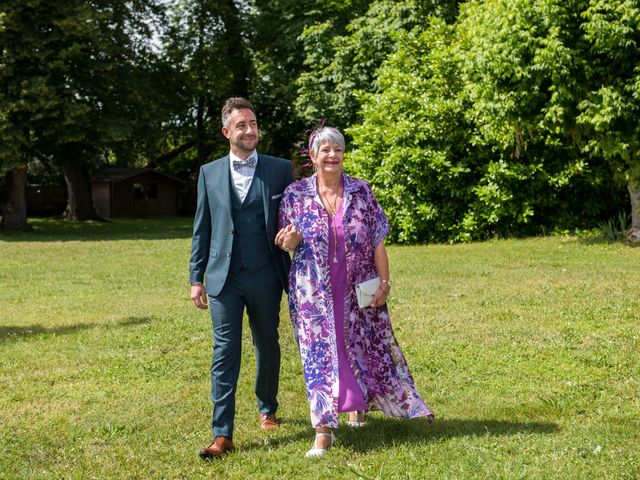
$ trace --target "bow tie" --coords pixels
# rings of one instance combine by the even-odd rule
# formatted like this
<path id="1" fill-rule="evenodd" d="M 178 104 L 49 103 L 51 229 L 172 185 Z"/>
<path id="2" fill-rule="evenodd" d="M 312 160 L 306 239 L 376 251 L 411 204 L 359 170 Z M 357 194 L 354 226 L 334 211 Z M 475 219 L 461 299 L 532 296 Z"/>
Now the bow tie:
<path id="1" fill-rule="evenodd" d="M 238 171 L 243 167 L 255 168 L 256 166 L 257 160 L 254 156 L 250 157 L 245 160 L 233 160 L 233 166 L 234 170 Z"/>

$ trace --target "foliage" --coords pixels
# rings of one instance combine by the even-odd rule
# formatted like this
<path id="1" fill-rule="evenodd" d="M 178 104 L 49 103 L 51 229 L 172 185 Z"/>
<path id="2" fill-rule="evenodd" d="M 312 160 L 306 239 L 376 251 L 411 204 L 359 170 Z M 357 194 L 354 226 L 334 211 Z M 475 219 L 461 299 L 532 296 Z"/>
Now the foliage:
<path id="1" fill-rule="evenodd" d="M 402 46 L 382 67 L 378 78 L 379 92 L 372 95 L 363 95 L 363 123 L 348 130 L 357 147 L 348 157 L 346 164 L 350 172 L 369 181 L 374 187 L 376 194 L 390 216 L 394 240 L 404 242 L 421 241 L 443 241 L 456 234 L 448 231 L 462 213 L 458 208 L 469 202 L 469 191 L 466 186 L 472 177 L 478 158 L 468 147 L 470 126 L 464 116 L 464 108 L 459 95 L 461 85 L 450 50 L 451 27 L 433 18 L 431 27 L 423 33 L 416 31 L 401 37 Z"/>
<path id="2" fill-rule="evenodd" d="M 258 118 L 263 136 L 260 145 L 261 150 L 286 158 L 295 158 L 299 148 L 297 141 L 305 127 L 299 117 L 295 115 L 293 107 L 297 95 L 296 80 L 303 68 L 304 52 L 298 39 L 309 20 L 309 2 L 300 2 L 296 0 L 254 0 L 255 9 L 251 19 L 253 28 L 250 40 L 252 58 L 255 68 L 255 76 L 250 86 L 250 97 L 258 110 Z"/>
<path id="3" fill-rule="evenodd" d="M 443 22 L 433 19 L 427 31 L 416 30 L 408 37 L 399 36 L 399 50 L 386 61 L 377 80 L 378 90 L 369 96 L 363 95 L 362 123 L 350 129 L 357 147 L 348 168 L 369 180 L 392 217 L 394 239 L 404 242 L 444 240 L 455 241 L 527 233 L 560 224 L 575 227 L 591 223 L 620 207 L 623 194 L 613 181 L 610 166 L 597 156 L 589 160 L 581 152 L 582 139 L 575 120 L 586 73 L 578 3 L 544 2 L 536 0 L 496 1 L 463 3 L 458 21 L 445 31 Z"/>
<path id="4" fill-rule="evenodd" d="M 576 0 L 569 2 L 530 0 L 520 0 L 511 2 L 470 2 L 463 8 L 459 24 L 465 49 L 471 53 L 470 60 L 463 65 L 463 73 L 469 80 L 467 90 L 472 101 L 474 115 L 483 126 L 482 133 L 485 138 L 497 139 L 502 146 L 511 145 L 514 157 L 527 155 L 542 166 L 546 182 L 560 192 L 568 190 L 573 193 L 573 187 L 585 175 L 596 191 L 600 189 L 595 178 L 602 178 L 606 168 L 611 172 L 605 182 L 611 193 L 618 187 L 616 180 L 632 172 L 633 156 L 638 149 L 640 133 L 637 126 L 638 102 L 626 79 L 632 78 L 638 64 L 635 45 L 638 37 L 638 8 L 635 3 L 622 1 L 606 2 Z M 614 213 L 592 195 L 582 194 L 584 205 L 576 211 L 576 216 L 588 217 L 582 212 L 597 210 L 600 203 L 598 216 Z M 619 84 L 627 85 L 626 92 L 615 91 Z M 627 160 L 627 167 L 620 169 L 619 160 Z"/>
<path id="5" fill-rule="evenodd" d="M 476 189 L 478 201 L 465 219 L 479 226 L 478 232 L 486 231 L 487 227 L 510 231 L 526 231 L 527 224 L 534 223 L 552 226 L 555 219 L 543 216 L 551 207 L 563 211 L 569 206 L 558 201 L 565 195 L 570 199 L 573 185 L 590 172 L 590 167 L 580 155 L 572 137 L 575 133 L 575 100 L 580 89 L 579 81 L 584 63 L 574 50 L 579 36 L 574 2 L 546 2 L 525 0 L 508 2 L 496 1 L 467 3 L 463 6 L 457 27 L 461 55 L 460 72 L 464 80 L 464 93 L 471 107 L 466 113 L 476 126 L 477 134 L 473 142 L 476 148 L 492 148 L 494 155 Z"/>
<path id="6" fill-rule="evenodd" d="M 144 20 L 153 6 L 150 2 L 114 2 L 110 4 L 93 6 L 77 1 L 51 4 L 40 0 L 27 0 L 6 5 L 6 26 L 3 36 L 4 49 L 2 82 L 5 86 L 2 110 L 9 121 L 3 125 L 11 131 L 18 142 L 43 159 L 49 156 L 61 163 L 87 163 L 110 147 L 125 143 L 130 147 L 137 132 L 135 126 L 143 124 L 148 128 L 151 117 L 144 116 L 143 100 L 139 89 L 148 89 L 152 82 L 144 83 L 144 70 L 149 62 L 137 59 L 148 47 L 143 40 L 150 35 Z"/>
<path id="7" fill-rule="evenodd" d="M 174 66 L 175 81 L 179 89 L 179 95 L 176 99 L 174 117 L 166 134 L 167 142 L 164 149 L 169 150 L 191 142 L 197 149 L 194 162 L 183 173 L 196 174 L 199 166 L 211 155 L 218 155 L 225 150 L 226 142 L 220 133 L 219 111 L 224 99 L 233 96 L 247 96 L 253 68 L 248 51 L 248 41 L 242 32 L 250 27 L 244 19 L 245 11 L 232 0 L 199 0 L 195 1 L 175 0 L 167 3 L 167 20 L 161 46 L 164 62 Z M 186 153 L 187 157 L 194 157 L 193 153 Z"/>
<path id="8" fill-rule="evenodd" d="M 605 222 L 602 222 L 599 226 L 599 234 L 602 239 L 607 242 L 617 242 L 624 241 L 626 238 L 628 233 L 630 221 L 630 216 L 625 212 L 621 212 L 615 217 L 611 218 Z"/>
<path id="9" fill-rule="evenodd" d="M 307 26 L 301 36 L 301 41 L 304 47 L 306 71 L 302 72 L 298 80 L 299 90 L 295 108 L 299 115 L 308 122 L 321 117 L 329 119 L 332 125 L 343 127 L 356 122 L 360 105 L 358 97 L 360 91 L 370 91 L 375 85 L 378 67 L 390 53 L 397 48 L 398 43 L 394 37 L 398 31 L 411 29 L 421 17 L 417 13 L 416 2 L 377 1 L 373 2 L 353 2 L 358 5 L 345 5 L 344 9 L 326 16 L 324 20 Z"/>
<path id="10" fill-rule="evenodd" d="M 605 478 L 631 480 L 640 476 L 640 418 L 637 314 L 640 304 L 634 279 L 640 266 L 640 251 L 617 244 L 590 245 L 565 236 L 456 245 L 389 247 L 394 289 L 390 304 L 392 324 L 420 392 L 436 414 L 435 423 L 388 418 L 376 411 L 369 416 L 369 424 L 358 430 L 345 429 L 342 415 L 336 447 L 320 463 L 303 458 L 313 439 L 299 358 L 283 300 L 281 323 L 282 366 L 279 398 L 282 429 L 268 436 L 259 432 L 253 391 L 255 360 L 248 327 L 243 338 L 243 359 L 237 395 L 236 452 L 219 462 L 202 462 L 196 454 L 210 439 L 209 369 L 211 358 L 211 325 L 207 312 L 198 312 L 188 298 L 187 270 L 191 228 L 190 219 L 72 223 L 35 218 L 31 234 L 0 235 L 0 422 L 0 477 L 11 479 L 135 479 L 362 478 L 414 479 L 429 478 Z"/>
<path id="11" fill-rule="evenodd" d="M 640 238 L 640 126 L 640 70 L 638 53 L 640 8 L 635 0 L 475 0 L 377 1 L 209 0 L 102 0 L 97 2 L 27 0 L 0 4 L 0 176 L 15 166 L 28 164 L 33 178 L 58 180 L 65 164 L 84 171 L 105 166 L 150 166 L 188 180 L 194 178 L 200 164 L 224 153 L 229 147 L 219 132 L 218 112 L 225 97 L 246 94 L 256 103 L 263 135 L 260 149 L 296 160 L 304 129 L 319 117 L 348 133 L 348 170 L 370 181 L 391 218 L 394 239 L 402 242 L 461 241 L 569 228 L 589 228 L 616 214 L 631 199 L 632 227 Z"/>
<path id="12" fill-rule="evenodd" d="M 586 151 L 595 155 L 601 155 L 608 159 L 621 159 L 628 164 L 640 161 L 640 126 L 637 121 L 640 114 L 640 59 L 637 54 L 640 43 L 640 6 L 637 1 L 627 0 L 606 1 L 592 0 L 582 14 L 584 20 L 581 26 L 585 32 L 584 37 L 588 44 L 589 61 L 585 68 L 586 86 L 590 88 L 579 105 L 580 114 L 576 117 L 578 124 L 591 130 L 584 140 Z"/>
<path id="13" fill-rule="evenodd" d="M 50 3 L 39 0 L 3 4 L 5 27 L 0 37 L 3 53 L 2 62 L 5 67 L 0 72 L 0 111 L 5 120 L 0 125 L 1 142 L 0 163 L 21 161 L 29 165 L 31 178 L 39 183 L 52 179 L 59 181 L 65 171 L 69 202 L 68 215 L 79 219 L 94 216 L 87 172 L 103 167 L 114 158 L 114 164 L 138 166 L 153 150 L 161 132 L 164 104 L 157 87 L 165 72 L 152 51 L 152 25 L 159 12 L 154 0 L 139 0 L 132 2 L 117 0 L 93 3 L 75 1 Z"/>

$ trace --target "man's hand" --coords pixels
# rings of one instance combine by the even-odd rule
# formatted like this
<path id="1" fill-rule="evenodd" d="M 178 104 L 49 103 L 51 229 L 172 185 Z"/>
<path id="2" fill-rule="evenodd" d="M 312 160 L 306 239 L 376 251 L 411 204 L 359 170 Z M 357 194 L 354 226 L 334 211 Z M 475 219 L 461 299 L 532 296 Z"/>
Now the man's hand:
<path id="1" fill-rule="evenodd" d="M 204 285 L 198 284 L 191 286 L 191 298 L 197 308 L 202 309 L 208 309 L 208 303 L 207 294 Z"/>

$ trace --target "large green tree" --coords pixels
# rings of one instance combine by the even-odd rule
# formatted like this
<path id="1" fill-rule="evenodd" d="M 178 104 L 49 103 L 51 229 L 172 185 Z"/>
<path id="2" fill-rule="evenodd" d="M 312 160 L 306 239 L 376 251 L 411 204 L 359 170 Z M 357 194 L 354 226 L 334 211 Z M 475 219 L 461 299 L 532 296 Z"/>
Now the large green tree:
<path id="1" fill-rule="evenodd" d="M 499 234 L 532 233 L 544 227 L 586 226 L 618 206 L 621 192 L 612 182 L 612 172 L 602 155 L 586 156 L 581 147 L 590 145 L 586 131 L 576 123 L 591 81 L 587 67 L 591 56 L 581 23 L 587 2 L 562 2 L 538 0 L 491 0 L 466 2 L 453 28 L 434 18 L 425 34 L 418 29 L 408 35 L 402 34 L 398 50 L 384 63 L 377 81 L 378 90 L 363 97 L 362 122 L 351 129 L 357 149 L 347 163 L 354 172 L 370 179 L 391 215 L 396 237 L 399 241 L 466 240 Z M 615 76 L 616 69 L 602 69 Z"/>
<path id="2" fill-rule="evenodd" d="M 339 127 L 346 127 L 359 121 L 362 95 L 376 90 L 378 69 L 387 58 L 402 45 L 399 34 L 412 30 L 415 26 L 425 26 L 427 17 L 432 15 L 449 22 L 454 21 L 459 2 L 455 0 L 408 1 L 378 0 L 371 2 L 332 2 L 322 10 L 323 14 L 308 24 L 300 38 L 305 54 L 305 69 L 297 80 L 299 92 L 295 105 L 298 114 L 308 122 L 323 116 Z"/>
<path id="3" fill-rule="evenodd" d="M 0 222 L 0 228 L 8 230 L 19 230 L 27 228 L 26 201 L 27 164 L 31 154 L 30 144 L 31 134 L 28 124 L 28 114 L 21 106 L 21 90 L 29 88 L 29 84 L 25 82 L 20 74 L 14 72 L 19 69 L 30 71 L 34 69 L 34 63 L 24 59 L 20 63 L 20 55 L 15 52 L 20 49 L 22 56 L 35 46 L 28 41 L 21 42 L 13 27 L 14 18 L 8 4 L 1 4 L 0 9 L 0 175 L 4 181 L 6 193 L 0 196 L 2 218 Z"/>
<path id="4" fill-rule="evenodd" d="M 357 120 L 360 107 L 359 93 L 372 91 L 375 87 L 378 67 L 398 45 L 395 36 L 399 30 L 409 29 L 420 19 L 415 1 L 401 2 L 384 0 L 373 2 L 344 2 L 333 10 L 325 11 L 324 17 L 307 26 L 300 38 L 304 48 L 306 69 L 301 74 L 297 82 L 299 87 L 296 109 L 299 115 L 308 122 L 323 117 L 335 125 L 343 127 L 353 124 Z"/>
<path id="5" fill-rule="evenodd" d="M 492 152 L 486 171 L 474 188 L 477 199 L 465 219 L 468 225 L 477 225 L 478 231 L 511 228 L 517 231 L 526 231 L 526 224 L 548 226 L 572 223 L 571 217 L 581 205 L 572 204 L 571 199 L 577 196 L 588 196 L 573 187 L 590 181 L 600 168 L 587 165 L 575 141 L 576 96 L 580 93 L 579 79 L 583 70 L 583 61 L 574 50 L 581 34 L 575 20 L 578 14 L 574 2 L 526 0 L 489 0 L 485 2 L 472 1 L 463 5 L 456 27 L 456 37 L 460 74 L 463 80 L 463 94 L 469 105 L 466 115 L 476 125 L 473 146 Z M 586 205 L 593 205 L 585 198 L 580 198 Z"/>
<path id="6" fill-rule="evenodd" d="M 474 126 L 465 115 L 467 106 L 461 96 L 462 84 L 451 44 L 453 28 L 439 19 L 432 19 L 431 25 L 427 30 L 401 34 L 399 41 L 403 44 L 382 66 L 378 79 L 379 91 L 363 96 L 362 122 L 349 129 L 355 144 L 354 150 L 348 154 L 346 164 L 347 170 L 371 183 L 381 203 L 389 214 L 392 230 L 391 239 L 401 242 L 463 240 L 471 237 L 470 229 L 461 224 L 468 206 L 473 200 L 473 186 L 480 174 L 477 169 L 488 160 L 482 150 L 470 148 Z"/>
<path id="7" fill-rule="evenodd" d="M 623 176 L 627 177 L 630 192 L 639 191 L 634 185 L 635 154 L 639 145 L 637 81 L 639 62 L 637 52 L 639 11 L 637 2 L 584 0 L 561 1 L 556 0 L 470 1 L 463 7 L 458 29 L 466 60 L 460 67 L 466 82 L 465 90 L 472 102 L 472 114 L 482 128 L 480 142 L 487 139 L 511 148 L 514 158 L 523 158 L 527 164 L 537 166 L 534 175 L 542 177 L 556 196 L 570 191 L 583 204 L 570 212 L 587 218 L 591 209 L 605 212 L 610 195 L 618 191 L 612 167 L 619 168 L 621 161 Z M 585 191 L 575 190 L 586 179 L 592 188 Z M 633 218 L 638 219 L 637 205 L 632 202 Z M 537 188 L 528 195 L 532 198 L 544 192 Z"/>
<path id="8" fill-rule="evenodd" d="M 628 236 L 629 244 L 640 245 L 640 54 L 640 4 L 634 0 L 591 0 L 586 9 L 581 10 L 581 28 L 585 42 L 581 53 L 586 61 L 582 83 L 584 87 L 578 107 L 579 113 L 577 120 L 578 125 L 587 129 L 580 138 L 585 151 L 595 158 L 604 157 L 626 183 L 630 197 L 632 221 Z"/>
<path id="9" fill-rule="evenodd" d="M 90 3 L 79 0 L 52 3 L 41 0 L 3 3 L 4 23 L 2 38 L 4 68 L 0 74 L 3 87 L 0 107 L 6 120 L 3 126 L 4 136 L 8 131 L 13 141 L 9 144 L 13 152 L 4 154 L 24 161 L 37 156 L 41 161 L 57 163 L 64 172 L 68 193 L 67 218 L 81 220 L 96 217 L 92 199 L 89 176 L 92 169 L 106 163 L 109 156 L 120 147 L 120 151 L 133 155 L 129 148 L 140 124 L 148 122 L 150 117 L 141 112 L 153 110 L 144 103 L 155 82 L 139 80 L 152 78 L 150 57 L 151 51 L 149 20 L 155 9 L 154 0 L 106 0 Z"/>
<path id="10" fill-rule="evenodd" d="M 253 67 L 248 48 L 249 17 L 247 3 L 230 0 L 176 0 L 167 4 L 167 27 L 161 39 L 161 49 L 166 62 L 175 66 L 176 75 L 180 82 L 180 89 L 175 92 L 179 97 L 170 127 L 167 131 L 166 143 L 167 153 L 155 159 L 152 164 L 162 169 L 170 168 L 179 175 L 193 174 L 213 153 L 217 154 L 223 152 L 225 141 L 219 133 L 220 124 L 219 113 L 223 100 L 231 96 L 248 96 L 249 84 L 253 76 Z"/>
<path id="11" fill-rule="evenodd" d="M 311 2 L 301 2 L 297 0 L 253 0 L 254 8 L 250 17 L 252 25 L 249 38 L 255 74 L 250 84 L 250 97 L 258 110 L 259 121 L 263 135 L 261 142 L 261 148 L 276 155 L 296 159 L 300 149 L 296 143 L 305 129 L 305 125 L 293 109 L 297 94 L 296 80 L 303 70 L 305 54 L 299 38 L 307 24 L 312 21 L 310 7 Z"/>

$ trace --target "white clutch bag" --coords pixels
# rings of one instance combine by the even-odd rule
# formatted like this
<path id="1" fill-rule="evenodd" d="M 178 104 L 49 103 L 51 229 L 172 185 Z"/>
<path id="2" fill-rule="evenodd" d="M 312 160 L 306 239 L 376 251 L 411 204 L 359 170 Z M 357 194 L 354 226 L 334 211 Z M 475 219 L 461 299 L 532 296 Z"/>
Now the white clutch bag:
<path id="1" fill-rule="evenodd" d="M 379 287 L 381 282 L 379 277 L 375 277 L 371 279 L 357 284 L 355 287 L 358 305 L 360 309 L 365 309 L 363 308 L 369 307 L 373 299 L 374 294 Z"/>

